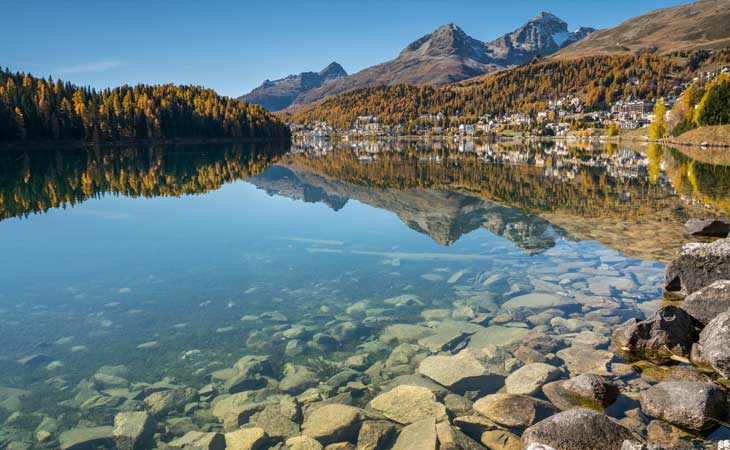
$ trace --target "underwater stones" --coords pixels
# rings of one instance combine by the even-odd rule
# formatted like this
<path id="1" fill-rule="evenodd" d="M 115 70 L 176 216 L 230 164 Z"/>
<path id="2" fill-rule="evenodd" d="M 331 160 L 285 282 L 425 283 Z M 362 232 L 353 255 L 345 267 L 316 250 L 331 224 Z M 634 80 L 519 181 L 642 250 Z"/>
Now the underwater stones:
<path id="1" fill-rule="evenodd" d="M 730 311 L 719 315 L 714 319 L 704 328 L 700 334 L 699 342 L 692 348 L 692 360 L 699 364 L 710 366 L 722 376 L 726 378 L 730 378 Z"/>
<path id="2" fill-rule="evenodd" d="M 316 440 L 306 436 L 299 436 L 290 438 L 286 442 L 286 447 L 290 450 L 322 450 L 323 446 Z"/>
<path id="3" fill-rule="evenodd" d="M 477 359 L 472 351 L 464 350 L 455 356 L 440 355 L 430 356 L 423 360 L 419 366 L 418 370 L 420 374 L 457 393 L 463 393 L 467 391 L 494 392 L 504 384 L 504 376 Z"/>
<path id="4" fill-rule="evenodd" d="M 196 431 L 190 431 L 183 436 L 170 442 L 167 447 L 173 450 L 226 450 L 226 441 L 223 434 L 213 432 L 207 433 Z"/>
<path id="5" fill-rule="evenodd" d="M 505 385 L 507 393 L 514 394 L 523 394 L 530 395 L 536 393 L 543 385 L 560 377 L 561 372 L 557 367 L 542 363 L 532 363 L 524 366 L 518 369 L 507 377 L 505 381 Z"/>
<path id="6" fill-rule="evenodd" d="M 575 300 L 570 298 L 548 293 L 535 292 L 533 293 L 525 294 L 514 297 L 502 304 L 502 309 L 509 310 L 530 309 L 535 310 L 553 308 L 560 308 L 574 305 L 576 304 Z"/>
<path id="7" fill-rule="evenodd" d="M 153 419 L 147 412 L 121 412 L 115 416 L 114 421 L 113 436 L 117 446 L 118 450 L 139 450 L 145 447 L 155 430 L 155 424 Z"/>
<path id="8" fill-rule="evenodd" d="M 730 220 L 718 218 L 708 218 L 704 219 L 692 218 L 685 223 L 685 229 L 686 233 L 693 236 L 708 237 L 713 237 L 724 238 L 729 237 L 730 231 Z"/>
<path id="9" fill-rule="evenodd" d="M 411 294 L 406 294 L 394 297 L 383 300 L 384 303 L 394 306 L 398 308 L 404 307 L 423 306 L 423 302 L 419 298 L 418 296 Z"/>
<path id="10" fill-rule="evenodd" d="M 684 245 L 678 257 L 667 266 L 665 273 L 665 287 L 668 291 L 677 292 L 683 295 L 689 295 L 716 281 L 730 279 L 730 239 L 723 239 L 709 244 L 691 243 Z"/>
<path id="11" fill-rule="evenodd" d="M 458 416 L 453 419 L 453 424 L 458 427 L 468 435 L 476 439 L 480 439 L 483 433 L 489 431 L 502 429 L 501 426 L 481 415 L 474 414 L 470 415 Z"/>
<path id="12" fill-rule="evenodd" d="M 381 413 L 389 419 L 402 424 L 410 424 L 428 418 L 433 418 L 439 421 L 446 418 L 446 409 L 443 404 L 437 402 L 434 394 L 426 388 L 417 386 L 402 385 L 383 393 L 374 398 L 368 405 L 373 409 Z"/>
<path id="13" fill-rule="evenodd" d="M 715 425 L 717 420 L 724 421 L 728 414 L 726 394 L 717 385 L 710 383 L 683 381 L 669 381 L 660 383 L 642 392 L 640 398 L 642 410 L 649 415 L 679 426 L 697 430 L 707 429 Z"/>
<path id="14" fill-rule="evenodd" d="M 438 439 L 436 431 L 436 424 L 435 419 L 431 418 L 418 421 L 403 428 L 391 450 L 437 450 L 438 446 Z"/>
<path id="15" fill-rule="evenodd" d="M 297 415 L 296 405 L 291 405 L 292 407 L 288 408 L 284 407 L 280 404 L 273 404 L 265 407 L 262 411 L 251 418 L 251 423 L 264 430 L 269 437 L 274 438 L 284 438 L 284 439 L 298 435 L 300 431 L 299 423 L 293 422 Z"/>
<path id="16" fill-rule="evenodd" d="M 608 375 L 608 365 L 614 357 L 613 353 L 605 350 L 598 350 L 591 347 L 578 345 L 574 345 L 557 352 L 557 356 L 563 360 L 572 377 L 586 373 L 592 373 L 602 375 Z"/>
<path id="17" fill-rule="evenodd" d="M 99 426 L 101 427 L 82 428 L 84 427 L 76 428 L 63 432 L 59 437 L 59 446 L 60 450 L 87 450 L 93 448 L 97 448 L 105 446 L 113 445 L 113 428 L 110 426 Z"/>
<path id="18" fill-rule="evenodd" d="M 619 389 L 603 377 L 592 374 L 583 374 L 568 380 L 562 380 L 547 384 L 542 388 L 543 392 L 553 405 L 562 410 L 568 410 L 577 406 L 599 410 L 613 403 L 619 395 Z"/>
<path id="19" fill-rule="evenodd" d="M 35 354 L 26 356 L 17 360 L 18 363 L 22 366 L 33 368 L 43 367 L 55 360 L 51 357 L 44 354 Z"/>
<path id="20" fill-rule="evenodd" d="M 523 448 L 520 437 L 506 430 L 491 430 L 483 433 L 480 438 L 480 442 L 486 446 L 489 450 L 522 450 Z"/>
<path id="21" fill-rule="evenodd" d="M 287 364 L 283 370 L 284 378 L 279 383 L 279 389 L 284 392 L 292 394 L 298 394 L 309 388 L 317 385 L 318 381 L 316 374 L 306 367 L 301 365 Z"/>
<path id="22" fill-rule="evenodd" d="M 413 344 L 403 343 L 395 347 L 391 352 L 389 356 L 384 363 L 386 368 L 391 368 L 399 365 L 410 364 L 413 359 L 421 350 L 419 347 Z"/>
<path id="23" fill-rule="evenodd" d="M 548 402 L 524 395 L 504 394 L 493 394 L 482 398 L 476 401 L 473 407 L 475 411 L 497 424 L 509 427 L 527 427 L 542 420 L 559 411 L 555 407 Z"/>
<path id="24" fill-rule="evenodd" d="M 398 426 L 390 422 L 381 420 L 367 420 L 362 423 L 357 438 L 357 450 L 378 450 L 386 447 L 392 441 L 398 430 Z"/>
<path id="25" fill-rule="evenodd" d="M 339 342 L 346 342 L 355 340 L 359 340 L 369 334 L 370 330 L 369 328 L 360 324 L 350 321 L 345 321 L 337 324 L 330 328 L 328 332 L 333 338 Z"/>
<path id="26" fill-rule="evenodd" d="M 446 351 L 453 348 L 467 337 L 470 334 L 459 330 L 450 330 L 439 330 L 436 334 L 422 338 L 418 340 L 418 345 L 428 350 L 433 353 L 437 353 L 442 351 Z"/>
<path id="27" fill-rule="evenodd" d="M 637 357 L 657 363 L 662 363 L 671 360 L 673 356 L 689 357 L 692 344 L 696 336 L 694 321 L 690 315 L 682 309 L 674 306 L 666 306 L 655 312 L 649 319 L 642 321 L 631 319 L 620 326 L 612 332 L 612 340 L 617 352 L 630 356 Z"/>
<path id="28" fill-rule="evenodd" d="M 684 310 L 691 316 L 705 326 L 713 319 L 719 315 L 730 310 L 730 280 L 719 280 L 695 292 L 686 297 L 679 307 Z"/>
<path id="29" fill-rule="evenodd" d="M 433 330 L 424 326 L 409 324 L 395 324 L 387 327 L 381 337 L 382 341 L 389 342 L 396 341 L 402 343 L 414 343 L 426 336 L 433 334 Z"/>
<path id="30" fill-rule="evenodd" d="M 366 413 L 362 409 L 350 406 L 339 404 L 327 404 L 311 411 L 305 418 L 302 428 L 302 434 L 314 439 L 325 445 L 331 443 L 353 440 L 358 434 L 361 423 L 367 417 Z"/>
<path id="31" fill-rule="evenodd" d="M 472 401 L 460 395 L 449 393 L 443 398 L 443 402 L 446 409 L 450 414 L 454 416 L 463 415 L 469 413 L 472 409 L 473 405 Z"/>
<path id="32" fill-rule="evenodd" d="M 468 347 L 479 349 L 487 348 L 491 346 L 503 347 L 511 345 L 521 341 L 528 336 L 529 330 L 522 328 L 508 327 L 497 325 L 493 325 L 485 328 L 473 334 L 469 339 Z"/>
<path id="33" fill-rule="evenodd" d="M 589 285 L 588 289 L 593 293 L 600 296 L 611 297 L 614 291 L 620 292 L 629 291 L 635 288 L 635 284 L 630 278 L 614 276 L 596 276 L 588 279 Z"/>
<path id="34" fill-rule="evenodd" d="M 156 416 L 166 415 L 171 411 L 180 409 L 186 404 L 192 401 L 195 397 L 196 393 L 193 389 L 183 387 L 152 393 L 144 399 L 144 403 L 149 411 Z"/>
<path id="35" fill-rule="evenodd" d="M 101 390 L 105 389 L 118 388 L 124 388 L 128 386 L 129 382 L 122 377 L 108 373 L 98 372 L 92 376 L 92 381 L 97 389 Z"/>
<path id="36" fill-rule="evenodd" d="M 436 423 L 436 431 L 438 442 L 438 450 L 484 450 L 483 446 L 473 440 L 457 428 L 452 426 L 446 421 Z"/>
<path id="37" fill-rule="evenodd" d="M 252 428 L 243 428 L 233 432 L 225 433 L 224 437 L 225 439 L 226 450 L 262 450 L 268 439 L 266 432 L 260 428 L 254 427 Z"/>
<path id="38" fill-rule="evenodd" d="M 239 373 L 228 379 L 223 385 L 223 389 L 229 393 L 233 394 L 245 391 L 263 389 L 268 383 L 267 379 L 257 374 L 245 372 Z"/>
<path id="39" fill-rule="evenodd" d="M 443 399 L 449 392 L 447 389 L 428 378 L 417 374 L 410 374 L 408 375 L 403 375 L 395 377 L 382 387 L 382 391 L 385 392 L 403 385 L 424 387 L 433 393 L 437 399 Z"/>
<path id="40" fill-rule="evenodd" d="M 333 337 L 328 334 L 322 333 L 317 333 L 312 336 L 310 343 L 309 341 L 309 346 L 321 352 L 325 353 L 330 352 L 335 350 L 340 343 Z"/>
<path id="41" fill-rule="evenodd" d="M 522 442 L 526 447 L 537 449 L 537 445 L 547 446 L 557 450 L 597 450 L 620 449 L 626 439 L 634 439 L 632 432 L 627 428 L 614 421 L 604 414 L 588 409 L 576 408 L 553 415 L 528 428 L 522 435 Z"/>

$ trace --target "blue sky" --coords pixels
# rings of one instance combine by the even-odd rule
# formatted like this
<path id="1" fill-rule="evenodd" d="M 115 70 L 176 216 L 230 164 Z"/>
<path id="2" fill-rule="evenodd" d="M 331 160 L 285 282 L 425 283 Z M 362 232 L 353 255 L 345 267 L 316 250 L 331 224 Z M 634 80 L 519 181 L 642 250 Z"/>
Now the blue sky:
<path id="1" fill-rule="evenodd" d="M 542 10 L 552 12 L 567 21 L 571 29 L 581 26 L 609 27 L 650 10 L 683 3 L 688 0 L 562 0 L 540 1 L 514 0 L 503 1 L 483 0 L 383 0 L 365 1 L 343 0 L 281 0 L 203 1 L 24 0 L 3 3 L 3 25 L 0 29 L 0 66 L 98 87 L 114 86 L 126 83 L 165 83 L 198 84 L 213 88 L 224 95 L 239 96 L 268 78 L 273 79 L 307 70 L 317 71 L 332 61 L 338 61 L 350 73 L 394 57 L 409 43 L 445 23 L 454 22 L 476 39 L 491 40 L 517 27 Z"/>

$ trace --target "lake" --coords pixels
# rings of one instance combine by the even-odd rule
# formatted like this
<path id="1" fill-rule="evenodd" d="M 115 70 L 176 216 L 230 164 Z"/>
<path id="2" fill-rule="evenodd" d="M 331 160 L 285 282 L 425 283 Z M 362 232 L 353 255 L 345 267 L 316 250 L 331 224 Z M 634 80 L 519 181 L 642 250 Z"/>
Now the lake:
<path id="1" fill-rule="evenodd" d="M 289 148 L 275 144 L 234 144 L 8 151 L 0 153 L 0 420 L 0 447 L 25 443 L 37 448 L 56 448 L 59 435 L 68 429 L 110 426 L 117 412 L 159 407 L 160 438 L 166 442 L 192 429 L 207 431 L 243 425 L 263 414 L 235 418 L 217 416 L 215 408 L 226 395 L 250 392 L 250 402 L 262 404 L 285 395 L 302 405 L 328 398 L 363 406 L 386 386 L 414 375 L 428 355 L 474 349 L 499 362 L 501 377 L 530 362 L 544 362 L 559 368 L 561 378 L 588 372 L 614 377 L 627 393 L 651 378 L 651 371 L 637 372 L 608 348 L 612 328 L 630 318 L 650 314 L 662 303 L 663 267 L 689 239 L 682 226 L 688 218 L 730 214 L 730 164 L 655 146 L 631 148 L 613 144 L 597 146 L 542 142 L 523 144 L 487 143 L 343 143 L 337 147 L 319 142 Z M 639 403 L 627 394 L 607 412 L 640 430 L 647 422 L 632 413 Z M 183 393 L 161 406 L 143 400 L 151 394 L 172 391 Z M 457 396 L 466 403 L 479 397 L 471 388 Z M 729 429 L 721 427 L 708 436 L 726 436 Z"/>

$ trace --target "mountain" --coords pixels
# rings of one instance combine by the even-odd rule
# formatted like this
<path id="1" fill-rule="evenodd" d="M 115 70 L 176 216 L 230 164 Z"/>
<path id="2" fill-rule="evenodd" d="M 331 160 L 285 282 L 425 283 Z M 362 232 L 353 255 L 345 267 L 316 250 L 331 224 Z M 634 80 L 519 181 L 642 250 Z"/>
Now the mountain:
<path id="1" fill-rule="evenodd" d="M 566 59 L 590 55 L 614 53 L 636 53 L 651 52 L 666 53 L 680 50 L 685 51 L 706 48 L 718 49 L 730 46 L 730 2 L 726 0 L 701 0 L 693 3 L 661 9 L 631 19 L 613 28 L 597 31 L 581 41 L 567 47 L 556 53 L 555 57 Z"/>
<path id="2" fill-rule="evenodd" d="M 282 79 L 272 81 L 268 79 L 249 93 L 242 96 L 239 99 L 252 103 L 260 105 L 271 111 L 275 111 L 283 109 L 287 107 L 303 92 L 319 87 L 337 79 L 342 78 L 347 76 L 347 72 L 337 62 L 333 62 L 319 72 L 305 72 L 295 75 L 290 75 Z"/>
<path id="3" fill-rule="evenodd" d="M 516 30 L 488 43 L 483 42 L 468 35 L 459 27 L 452 23 L 444 25 L 406 46 L 395 59 L 368 68 L 349 76 L 343 76 L 344 71 L 335 72 L 337 76 L 320 81 L 322 75 L 309 72 L 275 81 L 267 81 L 249 94 L 244 95 L 241 99 L 262 105 L 274 111 L 316 102 L 325 98 L 352 90 L 375 85 L 416 84 L 443 84 L 455 82 L 496 71 L 506 67 L 522 64 L 536 57 L 546 56 L 590 34 L 592 28 L 580 28 L 574 32 L 570 32 L 566 23 L 554 15 L 542 12 Z"/>

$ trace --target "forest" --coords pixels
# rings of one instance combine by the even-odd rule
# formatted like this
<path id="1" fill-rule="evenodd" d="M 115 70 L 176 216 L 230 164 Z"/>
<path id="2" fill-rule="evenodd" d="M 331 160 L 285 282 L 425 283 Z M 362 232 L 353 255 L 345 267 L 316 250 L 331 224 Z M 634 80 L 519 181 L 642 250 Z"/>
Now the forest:
<path id="1" fill-rule="evenodd" d="M 289 138 L 289 130 L 283 122 L 260 106 L 217 95 L 215 91 L 196 86 L 156 85 L 125 86 L 98 91 L 59 80 L 37 78 L 25 73 L 14 73 L 6 69 L 0 71 L 0 142 L 35 141 L 82 141 L 105 142 L 130 140 L 194 138 L 207 139 L 232 138 Z"/>
<path id="2" fill-rule="evenodd" d="M 349 128 L 357 116 L 377 115 L 380 122 L 391 125 L 408 124 L 423 114 L 434 114 L 441 112 L 447 116 L 459 115 L 472 121 L 485 114 L 498 114 L 513 112 L 532 114 L 546 109 L 548 101 L 567 95 L 576 95 L 584 101 L 588 110 L 606 108 L 615 101 L 629 97 L 653 100 L 662 97 L 679 95 L 687 84 L 705 67 L 717 67 L 730 63 L 730 48 L 715 52 L 699 51 L 687 54 L 659 55 L 655 54 L 594 56 L 570 60 L 537 60 L 525 65 L 461 83 L 441 86 L 421 85 L 402 85 L 370 87 L 336 96 L 310 108 L 295 113 L 292 118 L 296 122 L 324 121 L 338 128 Z"/>

